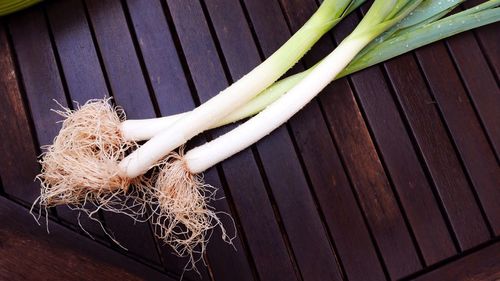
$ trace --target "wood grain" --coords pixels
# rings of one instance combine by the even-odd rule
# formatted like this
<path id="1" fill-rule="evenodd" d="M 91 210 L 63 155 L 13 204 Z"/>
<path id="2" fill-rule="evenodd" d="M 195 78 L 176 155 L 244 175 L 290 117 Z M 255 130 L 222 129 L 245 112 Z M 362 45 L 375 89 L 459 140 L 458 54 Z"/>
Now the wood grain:
<path id="1" fill-rule="evenodd" d="M 500 77 L 500 38 L 498 35 L 498 31 L 500 27 L 500 23 L 497 22 L 490 25 L 482 27 L 473 31 L 477 37 L 477 41 L 481 44 L 482 48 L 481 48 L 484 55 L 487 58 L 492 71 L 495 76 L 498 84 Z M 472 1 L 466 1 L 463 5 L 466 9 L 477 5 L 484 1 L 478 0 L 470 0 Z"/>
<path id="2" fill-rule="evenodd" d="M 337 143 L 347 171 L 359 198 L 360 204 L 364 211 L 391 278 L 399 278 L 412 271 L 418 270 L 421 266 L 415 246 L 412 242 L 410 231 L 407 227 L 402 213 L 399 207 L 389 181 L 374 144 L 349 84 L 346 79 L 340 79 L 330 85 L 328 92 L 320 97 L 332 133 Z M 344 20 L 336 30 L 350 29 Z"/>
<path id="3" fill-rule="evenodd" d="M 134 261 L 89 239 L 76 234 L 50 221 L 49 225 L 50 233 L 47 232 L 45 227 L 37 225 L 26 209 L 0 196 L 0 249 L 2 253 L 0 257 L 0 279 L 5 280 L 161 280 L 177 280 Z"/>
<path id="4" fill-rule="evenodd" d="M 416 280 L 420 281 L 429 280 L 451 281 L 458 280 L 475 280 L 479 281 L 482 280 L 487 281 L 500 279 L 500 263 L 498 262 L 500 259 L 500 243 L 496 242 L 496 243 L 448 264 L 412 280 Z"/>
<path id="5" fill-rule="evenodd" d="M 464 165 L 478 195 L 489 221 L 493 228 L 496 235 L 500 234 L 500 190 L 500 166 L 482 128 L 480 123 L 450 58 L 447 54 L 443 43 L 439 42 L 430 46 L 422 48 L 416 53 L 426 79 L 453 139 Z"/>
<path id="6" fill-rule="evenodd" d="M 489 233 L 471 189 L 452 144 L 447 134 L 446 129 L 441 120 L 435 104 L 426 87 L 425 82 L 418 70 L 418 66 L 411 55 L 404 55 L 396 59 L 385 63 L 386 70 L 395 92 L 397 98 L 417 143 L 447 214 L 461 248 L 467 249 L 488 240 Z M 407 75 L 397 75 L 403 72 Z"/>
<path id="7" fill-rule="evenodd" d="M 452 238 L 446 226 L 445 221 L 441 214 L 437 200 L 434 196 L 432 187 L 427 178 L 423 168 L 419 161 L 417 152 L 413 146 L 411 139 L 406 130 L 404 122 L 390 91 L 390 87 L 385 80 L 382 70 L 378 67 L 372 67 L 352 75 L 351 79 L 354 90 L 361 105 L 383 161 L 397 193 L 402 206 L 410 224 L 426 264 L 432 264 L 455 254 L 456 250 L 453 244 Z M 349 25 L 348 30 L 355 28 L 355 22 L 349 17 L 344 21 L 344 25 Z M 336 33 L 338 38 L 348 34 L 340 27 Z"/>
<path id="8" fill-rule="evenodd" d="M 493 74 L 490 69 L 477 41 L 475 39 L 472 31 L 464 33 L 459 36 L 455 36 L 447 40 L 447 45 L 465 87 L 486 131 L 498 159 L 500 159 L 500 109 L 500 103 L 498 96 L 500 90 Z"/>
<path id="9" fill-rule="evenodd" d="M 39 168 L 36 161 L 36 151 L 33 141 L 33 136 L 30 129 L 29 118 L 29 113 L 26 109 L 23 102 L 18 82 L 19 78 L 14 65 L 12 51 L 8 44 L 6 31 L 3 25 L 0 29 L 0 120 L 0 128 L 2 132 L 2 136 L 0 146 L 0 156 L 2 160 L 0 167 L 0 174 L 2 178 L 3 192 L 26 202 L 33 202 L 37 195 L 38 184 L 34 182 L 34 178 L 38 174 Z M 22 170 L 18 167 L 19 163 L 24 163 Z"/>
<path id="10" fill-rule="evenodd" d="M 19 65 L 23 84 L 36 131 L 39 144 L 44 145 L 50 144 L 59 131 L 61 117 L 51 112 L 50 109 L 59 107 L 54 101 L 55 100 L 63 106 L 67 106 L 66 98 L 50 39 L 45 20 L 43 11 L 39 9 L 32 9 L 23 12 L 9 21 L 9 30 L 12 36 L 13 44 Z"/>

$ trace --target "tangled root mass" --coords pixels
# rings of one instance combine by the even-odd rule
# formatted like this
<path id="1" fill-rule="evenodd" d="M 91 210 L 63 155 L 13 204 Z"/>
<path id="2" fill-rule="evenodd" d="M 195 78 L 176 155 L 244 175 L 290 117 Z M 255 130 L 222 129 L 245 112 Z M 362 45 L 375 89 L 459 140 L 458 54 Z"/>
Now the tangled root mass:
<path id="1" fill-rule="evenodd" d="M 41 193 L 38 199 L 40 206 L 45 208 L 60 205 L 69 205 L 74 208 L 90 212 L 84 206 L 89 203 L 99 209 L 105 209 L 116 212 L 129 212 L 133 214 L 144 213 L 144 206 L 137 197 L 131 197 L 128 193 L 127 198 L 132 199 L 126 205 L 120 197 L 126 194 L 129 185 L 137 182 L 140 187 L 142 180 L 132 180 L 118 176 L 118 162 L 124 158 L 126 152 L 137 145 L 133 142 L 124 141 L 118 127 L 125 117 L 123 110 L 110 104 L 109 99 L 100 99 L 89 101 L 75 110 L 64 108 L 54 111 L 64 118 L 60 132 L 54 139 L 53 144 L 42 147 L 44 151 L 40 159 L 41 173 L 36 177 L 41 183 Z"/>
<path id="2" fill-rule="evenodd" d="M 195 264 L 201 259 L 206 249 L 207 243 L 215 227 L 220 227 L 222 234 L 222 239 L 230 244 L 233 238 L 228 236 L 216 212 L 207 204 L 215 199 L 216 188 L 204 183 L 201 176 L 191 174 L 180 154 L 172 153 L 159 165 L 156 177 L 156 183 L 150 200 L 154 205 L 152 220 L 156 235 L 172 248 L 177 255 L 183 257 L 189 257 L 190 262 L 186 265 L 186 269 L 196 269 Z"/>
<path id="3" fill-rule="evenodd" d="M 75 110 L 65 109 L 54 111 L 64 118 L 61 129 L 53 144 L 42 147 L 44 151 L 40 161 L 42 168 L 37 178 L 41 183 L 41 194 L 33 206 L 38 203 L 43 209 L 60 205 L 68 205 L 72 208 L 87 213 L 91 219 L 98 220 L 92 216 L 99 210 L 104 210 L 127 215 L 138 221 L 150 220 L 154 227 L 156 235 L 172 248 L 178 256 L 190 258 L 186 270 L 196 269 L 196 264 L 203 256 L 209 239 L 214 229 L 219 226 L 222 232 L 222 239 L 231 244 L 233 238 L 228 236 L 218 216 L 221 212 L 216 212 L 207 204 L 215 198 L 216 188 L 204 183 L 202 176 L 191 174 L 181 154 L 172 153 L 154 168 L 152 173 L 133 179 L 119 177 L 118 165 L 128 152 L 138 147 L 135 142 L 125 141 L 121 134 L 119 125 L 126 118 L 122 109 L 112 106 L 107 98 L 89 101 Z M 130 184 L 135 187 L 129 190 Z"/>

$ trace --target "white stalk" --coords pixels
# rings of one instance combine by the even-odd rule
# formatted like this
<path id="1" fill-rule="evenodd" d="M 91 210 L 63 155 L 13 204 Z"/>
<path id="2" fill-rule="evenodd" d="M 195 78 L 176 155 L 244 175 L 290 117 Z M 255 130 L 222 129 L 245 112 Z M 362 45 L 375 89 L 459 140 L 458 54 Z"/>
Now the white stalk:
<path id="1" fill-rule="evenodd" d="M 247 118 L 256 114 L 276 100 L 290 89 L 309 73 L 310 69 L 288 77 L 276 82 L 244 105 L 236 109 L 219 121 L 211 126 L 210 129 L 233 123 L 242 119 Z M 186 114 L 189 114 L 187 112 L 177 114 L 159 118 L 154 118 L 138 120 L 126 120 L 120 124 L 120 130 L 124 139 L 131 141 L 140 141 L 147 140 L 167 129 Z"/>
<path id="2" fill-rule="evenodd" d="M 190 112 L 184 112 L 177 114 L 163 117 L 155 118 L 142 119 L 130 120 L 132 119 L 126 120 L 120 124 L 120 131 L 124 139 L 129 140 L 136 141 L 149 140 L 154 136 L 167 129 L 177 121 Z"/>
<path id="3" fill-rule="evenodd" d="M 191 173 L 195 174 L 200 173 L 251 145 L 270 133 L 275 129 L 284 123 L 307 104 L 343 70 L 356 55 L 360 51 L 372 40 L 364 37 L 350 38 L 348 37 L 313 70 L 291 90 L 258 114 L 236 128 L 212 141 L 191 150 L 184 155 L 185 160 Z"/>

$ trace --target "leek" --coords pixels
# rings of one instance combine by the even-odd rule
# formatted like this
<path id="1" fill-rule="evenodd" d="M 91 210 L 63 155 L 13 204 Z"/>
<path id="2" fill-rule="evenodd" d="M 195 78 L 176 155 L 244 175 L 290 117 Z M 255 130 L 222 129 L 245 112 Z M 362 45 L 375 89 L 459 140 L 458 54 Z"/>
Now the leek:
<path id="1" fill-rule="evenodd" d="M 119 165 L 121 176 L 134 178 L 144 173 L 158 161 L 170 152 L 183 144 L 196 135 L 208 129 L 235 109 L 245 104 L 276 81 L 304 55 L 320 37 L 337 23 L 357 5 L 363 1 L 331 0 L 325 0 L 307 22 L 279 49 L 261 64 L 227 88 L 200 106 L 178 120 L 165 130 L 151 138 L 148 142 L 123 159 Z"/>
<path id="2" fill-rule="evenodd" d="M 426 0 L 398 24 L 377 38 L 360 53 L 353 60 L 335 79 L 343 77 L 376 64 L 390 59 L 423 46 L 468 30 L 492 23 L 500 20 L 500 12 L 495 8 L 499 6 L 499 0 L 491 0 L 475 7 L 448 17 L 440 19 L 465 0 L 439 1 L 432 1 Z M 223 126 L 252 116 L 261 111 L 288 91 L 309 73 L 312 68 L 283 79 L 275 83 L 250 101 L 214 124 L 211 128 Z M 125 139 L 136 141 L 147 140 L 166 129 L 189 112 L 164 117 L 138 120 L 126 120 L 121 125 L 121 131 Z"/>
<path id="3" fill-rule="evenodd" d="M 284 95 L 255 116 L 231 131 L 205 144 L 195 148 L 185 154 L 181 162 L 191 174 L 198 174 L 251 145 L 284 123 L 302 108 L 336 77 L 340 74 L 345 67 L 373 40 L 403 19 L 420 4 L 423 0 L 395 0 L 391 1 L 383 0 L 375 0 L 368 12 L 351 34 L 340 43 L 337 48 L 312 69 L 305 77 Z"/>

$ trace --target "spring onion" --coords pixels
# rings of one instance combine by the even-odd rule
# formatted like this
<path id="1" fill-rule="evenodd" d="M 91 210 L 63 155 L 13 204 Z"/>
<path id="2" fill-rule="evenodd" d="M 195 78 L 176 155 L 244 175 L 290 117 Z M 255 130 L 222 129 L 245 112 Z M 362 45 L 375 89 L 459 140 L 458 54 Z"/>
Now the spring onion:
<path id="1" fill-rule="evenodd" d="M 185 143 L 194 136 L 208 129 L 235 109 L 245 104 L 276 81 L 304 55 L 320 37 L 356 6 L 363 1 L 331 0 L 325 0 L 307 22 L 281 47 L 265 61 L 220 93 L 178 120 L 168 128 L 152 138 L 146 143 L 122 160 L 119 166 L 122 176 L 134 178 L 144 173 L 167 154 Z"/>
<path id="2" fill-rule="evenodd" d="M 112 106 L 108 99 L 91 100 L 75 110 L 65 109 L 55 111 L 63 117 L 62 127 L 53 144 L 45 147 L 40 161 L 42 169 L 37 178 L 41 183 L 41 193 L 36 202 L 43 208 L 65 204 L 69 204 L 72 208 L 81 210 L 92 216 L 96 212 L 87 210 L 89 204 L 99 210 L 105 210 L 128 215 L 142 221 L 147 203 L 153 195 L 156 173 L 143 174 L 154 165 L 166 164 L 163 162 L 154 163 L 167 153 L 214 123 L 240 105 L 244 104 L 276 81 L 304 55 L 320 37 L 366 0 L 325 0 L 303 27 L 269 58 L 249 73 L 203 105 L 194 110 L 171 126 L 166 134 L 148 142 L 143 149 L 147 152 L 131 153 L 124 163 L 125 156 L 132 151 L 139 151 L 137 143 L 124 139 L 120 130 L 120 124 L 125 120 L 125 114 L 120 108 Z M 203 230 L 216 225 L 217 217 L 203 202 L 210 195 L 200 187 L 198 190 L 179 190 L 172 193 L 165 190 L 168 200 L 163 200 L 163 206 L 167 203 L 175 216 L 168 223 L 173 226 L 166 233 L 159 230 L 157 234 L 180 255 L 193 252 L 196 245 L 202 245 L 205 237 Z M 135 168 L 131 169 L 128 164 L 131 159 Z M 163 220 L 165 216 L 159 216 L 158 220 Z M 172 202 L 172 196 L 179 199 Z M 177 225 L 184 225 L 180 230 Z M 186 220 L 193 217 L 197 219 Z M 140 162 L 139 166 L 134 164 Z"/>
<path id="3" fill-rule="evenodd" d="M 491 9 L 499 5 L 497 1 L 488 1 L 472 9 L 467 10 L 467 14 L 463 12 L 438 21 L 440 19 L 465 0 L 454 0 L 452 1 L 425 1 L 408 16 L 390 30 L 387 31 L 376 39 L 359 54 L 353 60 L 335 79 L 346 76 L 376 64 L 390 59 L 420 47 L 465 31 L 498 21 L 499 12 Z M 283 79 L 275 83 L 246 104 L 231 113 L 212 126 L 214 128 L 222 126 L 253 116 L 275 101 L 294 86 L 313 69 L 310 69 Z M 136 141 L 148 140 L 170 126 L 188 112 L 158 118 L 135 120 L 126 120 L 121 125 L 121 131 L 125 139 Z"/>
<path id="4" fill-rule="evenodd" d="M 364 47 L 380 34 L 398 22 L 419 5 L 421 1 L 375 0 L 367 14 L 351 34 L 331 53 L 298 83 L 284 95 L 258 114 L 231 131 L 205 144 L 191 150 L 185 154 L 170 153 L 163 162 L 155 176 L 155 185 L 153 189 L 152 205 L 156 206 L 152 222 L 155 227 L 155 234 L 171 243 L 171 238 L 176 236 L 172 229 L 182 230 L 182 226 L 188 226 L 188 233 L 184 232 L 189 238 L 180 245 L 174 244 L 192 255 L 196 245 L 204 249 L 211 228 L 221 224 L 215 212 L 206 205 L 211 198 L 211 187 L 205 183 L 199 174 L 208 168 L 242 150 L 260 139 L 282 124 L 298 111 L 335 78 Z M 228 237 L 223 231 L 223 239 Z M 142 156 L 140 149 L 137 155 Z"/>
<path id="5" fill-rule="evenodd" d="M 368 12 L 351 34 L 340 43 L 337 48 L 312 69 L 305 77 L 284 95 L 255 116 L 231 131 L 205 144 L 195 148 L 185 154 L 178 164 L 185 168 L 187 174 L 197 174 L 202 172 L 223 160 L 235 154 L 249 146 L 268 134 L 285 122 L 309 102 L 345 68 L 357 54 L 363 50 L 369 43 L 381 34 L 399 22 L 417 7 L 422 1 L 395 0 L 391 1 L 375 0 Z M 189 177 L 175 169 L 176 174 L 172 173 L 168 178 L 170 182 L 177 177 L 182 181 Z M 138 149 L 136 153 L 141 156 L 142 150 Z M 168 169 L 165 173 L 169 173 Z"/>
<path id="6" fill-rule="evenodd" d="M 124 139 L 120 130 L 120 124 L 125 118 L 122 110 L 111 106 L 108 100 L 92 100 L 73 111 L 64 108 L 56 112 L 65 118 L 62 128 L 52 145 L 46 147 L 41 162 L 43 171 L 39 176 L 43 188 L 41 197 L 42 203 L 51 206 L 67 202 L 72 204 L 82 200 L 88 195 L 84 190 L 89 190 L 93 192 L 127 190 L 131 181 L 148 170 L 154 163 L 165 155 L 170 147 L 174 148 L 183 144 L 192 136 L 224 115 L 238 105 L 243 104 L 274 82 L 300 59 L 320 37 L 366 0 L 325 0 L 303 27 L 269 58 L 249 73 L 203 105 L 178 120 L 172 127 L 177 132 L 169 136 L 166 142 L 164 133 L 138 149 L 135 143 Z M 131 163 L 141 162 L 140 168 L 127 170 L 130 159 L 135 159 L 137 155 L 141 156 Z M 130 150 L 136 150 L 124 161 L 125 153 Z M 75 189 L 80 191 L 76 194 L 72 194 Z M 192 124 L 193 120 L 202 120 Z"/>

